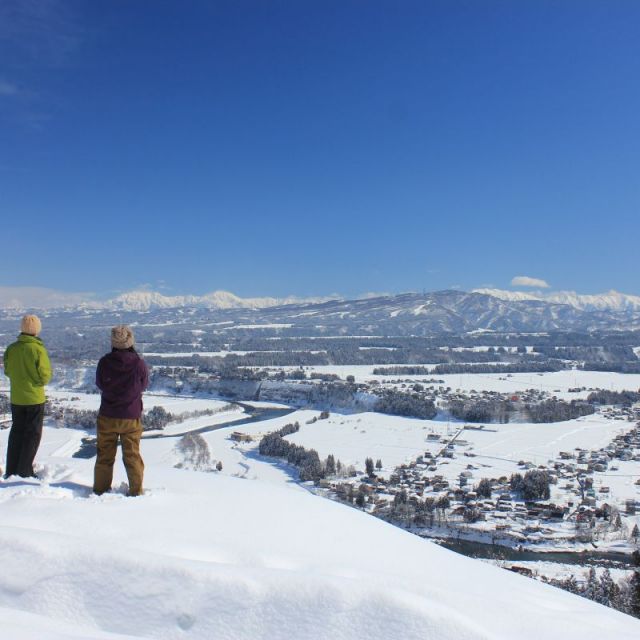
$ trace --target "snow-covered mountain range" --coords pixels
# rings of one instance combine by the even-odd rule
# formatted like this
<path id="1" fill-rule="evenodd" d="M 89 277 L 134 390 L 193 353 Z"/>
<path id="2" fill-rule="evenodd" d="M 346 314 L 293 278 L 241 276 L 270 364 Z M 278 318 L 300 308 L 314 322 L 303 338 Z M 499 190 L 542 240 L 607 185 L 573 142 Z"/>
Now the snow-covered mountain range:
<path id="1" fill-rule="evenodd" d="M 60 292 L 55 290 L 35 287 L 0 287 L 0 309 L 14 309 L 18 310 L 31 308 L 48 309 L 98 309 L 128 311 L 144 311 L 185 307 L 198 307 L 210 309 L 256 309 L 288 305 L 321 303 L 329 301 L 346 301 L 344 297 L 337 294 L 325 296 L 308 297 L 288 296 L 283 298 L 267 296 L 244 298 L 228 291 L 218 290 L 202 295 L 168 295 L 146 289 L 129 291 L 107 300 L 100 300 L 89 294 Z M 514 291 L 491 288 L 478 288 L 470 291 L 510 302 L 536 301 L 569 306 L 582 311 L 640 311 L 640 296 L 621 293 L 613 290 L 600 294 L 581 294 L 571 291 L 545 292 Z M 369 295 L 357 297 L 358 301 L 362 300 L 398 297 L 394 295 Z"/>
<path id="2" fill-rule="evenodd" d="M 333 300 L 321 304 L 293 305 L 263 309 L 253 317 L 254 322 L 289 323 L 299 329 L 312 330 L 321 326 L 333 335 L 372 335 L 418 336 L 444 332 L 461 333 L 472 331 L 523 332 L 616 330 L 640 329 L 640 310 L 629 307 L 621 309 L 593 309 L 581 308 L 568 304 L 533 298 L 512 300 L 485 293 L 450 290 L 421 294 L 411 293 L 358 300 Z"/>
<path id="3" fill-rule="evenodd" d="M 212 309 L 251 308 L 262 308 L 308 302 L 322 302 L 328 298 L 315 298 L 305 299 L 294 297 L 278 298 L 272 297 L 242 298 L 230 292 L 219 290 L 200 296 L 193 295 L 175 296 L 167 296 L 157 292 L 143 290 L 124 293 L 106 302 L 90 303 L 84 305 L 90 308 L 102 308 L 110 310 L 139 311 L 184 307 L 200 307 Z"/>
<path id="4" fill-rule="evenodd" d="M 168 309 L 186 307 L 196 307 L 210 309 L 234 309 L 251 308 L 255 309 L 292 304 L 322 302 L 340 297 L 336 295 L 305 298 L 290 296 L 282 298 L 270 297 L 243 298 L 227 291 L 218 290 L 202 295 L 179 295 L 171 296 L 145 289 L 126 292 L 110 299 L 102 300 L 91 294 L 75 293 L 67 293 L 39 287 L 0 287 L 0 309 L 15 310 L 40 309 L 47 310 L 65 309 L 70 310 L 85 309 L 119 311 L 148 311 L 156 309 Z"/>
<path id="5" fill-rule="evenodd" d="M 640 310 L 640 296 L 620 293 L 614 290 L 601 294 L 580 294 L 571 291 L 547 292 L 535 292 L 511 291 L 496 289 L 480 288 L 472 291 L 488 295 L 504 300 L 513 301 L 536 300 L 559 304 L 565 304 L 581 310 L 590 311 L 596 310 L 635 311 Z"/>
<path id="6" fill-rule="evenodd" d="M 53 298 L 44 297 L 42 306 L 33 303 L 27 306 L 12 303 L 4 305 L 0 294 L 0 311 L 15 315 L 26 309 L 46 309 L 51 312 L 123 314 L 154 313 L 169 316 L 182 314 L 184 309 L 240 324 L 275 324 L 304 329 L 307 336 L 330 331 L 335 335 L 424 335 L 443 332 L 459 333 L 480 330 L 505 332 L 624 330 L 640 330 L 640 296 L 627 295 L 613 291 L 600 295 L 583 295 L 571 292 L 545 293 L 482 289 L 469 292 L 451 290 L 343 299 L 338 296 L 312 299 L 263 297 L 257 298 L 242 298 L 226 291 L 217 291 L 201 296 L 166 296 L 157 292 L 139 291 L 125 293 L 106 301 L 88 301 L 66 306 L 47 303 Z"/>

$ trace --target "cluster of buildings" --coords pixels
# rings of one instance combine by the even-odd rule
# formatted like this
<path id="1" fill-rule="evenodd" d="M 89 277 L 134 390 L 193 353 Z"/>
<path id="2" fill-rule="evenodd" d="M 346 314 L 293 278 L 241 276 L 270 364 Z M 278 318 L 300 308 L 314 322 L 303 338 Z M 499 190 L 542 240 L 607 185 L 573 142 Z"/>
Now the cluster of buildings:
<path id="1" fill-rule="evenodd" d="M 549 499 L 525 501 L 512 488 L 508 477 L 486 478 L 484 487 L 480 487 L 484 472 L 470 451 L 461 451 L 468 443 L 460 438 L 464 428 L 448 439 L 432 433 L 427 439 L 437 446 L 435 451 L 425 451 L 415 460 L 397 467 L 388 478 L 376 475 L 337 480 L 324 479 L 318 485 L 338 499 L 356 503 L 375 515 L 404 526 L 434 528 L 434 535 L 443 536 L 474 532 L 494 542 L 500 539 L 519 544 L 535 544 L 550 540 L 576 542 L 592 541 L 600 535 L 622 530 L 621 516 L 640 514 L 640 501 L 630 497 L 621 505 L 614 504 L 605 474 L 594 483 L 595 474 L 617 471 L 616 462 L 628 460 L 640 461 L 640 422 L 633 428 L 618 436 L 607 446 L 595 451 L 580 449 L 560 452 L 557 460 L 538 466 L 523 460 L 518 463 L 519 472 L 524 475 L 529 469 L 544 471 L 551 489 Z M 438 472 L 439 466 L 450 457 L 468 456 L 468 462 L 455 480 Z M 640 478 L 634 482 L 640 487 Z M 479 428 L 468 424 L 471 429 Z"/>

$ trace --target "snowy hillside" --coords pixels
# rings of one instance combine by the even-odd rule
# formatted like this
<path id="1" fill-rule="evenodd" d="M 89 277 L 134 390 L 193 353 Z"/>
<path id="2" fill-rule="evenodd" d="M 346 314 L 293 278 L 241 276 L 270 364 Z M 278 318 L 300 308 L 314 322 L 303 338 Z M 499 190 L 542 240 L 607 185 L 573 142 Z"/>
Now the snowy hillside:
<path id="1" fill-rule="evenodd" d="M 75 638 L 113 640 L 125 638 L 283 640 L 293 638 L 447 640 L 558 638 L 565 640 L 613 637 L 630 640 L 640 634 L 640 621 L 559 590 L 445 550 L 357 510 L 308 493 L 283 470 L 248 453 L 243 463 L 252 473 L 244 479 L 223 474 L 176 470 L 175 437 L 144 441 L 147 495 L 129 499 L 119 492 L 99 497 L 90 494 L 93 461 L 69 457 L 77 446 L 80 432 L 46 427 L 39 460 L 45 481 L 10 479 L 0 482 L 0 617 L 3 637 L 18 640 Z M 5 453 L 7 430 L 0 432 L 0 452 Z M 116 486 L 124 479 L 121 464 L 117 461 Z M 228 437 L 230 427 L 206 435 Z"/>

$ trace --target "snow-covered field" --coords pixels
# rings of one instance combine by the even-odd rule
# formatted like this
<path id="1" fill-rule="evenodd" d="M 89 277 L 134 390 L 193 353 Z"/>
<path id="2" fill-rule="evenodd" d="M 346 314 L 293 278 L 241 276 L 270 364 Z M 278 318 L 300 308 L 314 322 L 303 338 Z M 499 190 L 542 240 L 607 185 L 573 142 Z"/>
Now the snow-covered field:
<path id="1" fill-rule="evenodd" d="M 352 374 L 357 382 L 369 382 L 373 380 L 385 382 L 396 379 L 415 381 L 434 378 L 443 381 L 442 386 L 462 391 L 481 390 L 505 393 L 518 393 L 529 389 L 533 389 L 547 392 L 567 400 L 585 398 L 589 393 L 589 389 L 598 388 L 615 391 L 630 390 L 637 391 L 640 387 L 640 374 L 625 374 L 610 372 L 567 370 L 556 372 L 537 373 L 493 374 L 431 374 L 382 376 L 373 374 L 373 370 L 379 367 L 372 365 L 324 365 L 303 367 L 308 374 L 314 372 L 327 374 L 336 373 L 343 379 Z M 569 388 L 583 388 L 587 390 L 578 392 L 569 392 Z M 408 365 L 380 365 L 381 368 Z M 411 365 L 431 367 L 435 365 L 427 363 L 420 365 Z M 287 370 L 293 370 L 298 367 L 278 367 Z"/>
<path id="2" fill-rule="evenodd" d="M 164 352 L 142 352 L 145 357 L 151 356 L 168 358 L 183 357 L 191 357 L 195 355 L 203 357 L 226 357 L 231 355 L 240 356 L 244 356 L 250 353 L 268 354 L 281 353 L 286 353 L 282 350 L 271 350 L 247 351 L 232 350 L 230 351 L 197 351 L 175 352 L 168 353 Z M 315 354 L 326 353 L 326 350 L 297 351 L 287 351 L 287 353 L 308 353 Z"/>
<path id="3" fill-rule="evenodd" d="M 381 459 L 385 470 L 391 471 L 397 466 L 415 459 L 423 451 L 440 449 L 444 445 L 427 441 L 428 434 L 453 435 L 458 425 L 435 421 L 429 421 L 367 412 L 347 415 L 332 412 L 328 419 L 309 424 L 300 421 L 301 431 L 286 437 L 289 441 L 310 448 L 316 449 L 322 459 L 331 454 L 347 465 L 353 465 L 360 470 L 364 470 L 365 458 Z M 310 416 L 318 416 L 320 412 L 310 412 Z"/>
<path id="4" fill-rule="evenodd" d="M 475 455 L 510 459 L 514 461 L 525 459 L 536 464 L 541 464 L 557 457 L 561 451 L 572 451 L 577 447 L 588 449 L 596 449 L 606 446 L 615 436 L 629 429 L 629 424 L 623 421 L 611 420 L 600 415 L 596 414 L 573 420 L 553 423 L 519 423 L 487 425 L 487 430 L 468 430 L 463 437 L 473 444 Z"/>
<path id="5" fill-rule="evenodd" d="M 599 388 L 616 391 L 629 390 L 638 390 L 640 386 L 640 374 L 624 374 L 609 372 L 570 370 L 540 374 L 532 373 L 500 374 L 468 374 L 435 376 L 445 381 L 445 386 L 468 391 L 473 389 L 508 393 L 521 392 L 528 389 L 535 389 L 547 392 L 567 400 L 585 398 L 589 393 L 589 389 Z M 569 392 L 569 388 L 583 388 L 588 390 L 579 392 Z"/>
<path id="6" fill-rule="evenodd" d="M 176 438 L 145 440 L 142 450 L 146 461 L 146 496 L 128 499 L 119 491 L 99 497 L 90 494 L 93 461 L 69 458 L 80 431 L 46 428 L 38 461 L 44 480 L 9 479 L 0 482 L 0 618 L 3 637 L 17 640 L 77 638 L 102 640 L 127 638 L 180 639 L 262 639 L 319 638 L 346 640 L 403 638 L 426 640 L 555 638 L 561 628 L 563 640 L 613 637 L 624 639 L 638 638 L 640 621 L 575 596 L 448 551 L 353 509 L 308 493 L 283 470 L 253 456 L 250 447 L 233 450 L 254 472 L 241 479 L 228 474 L 233 461 L 227 451 L 222 474 L 174 469 L 171 454 Z M 243 431 L 272 429 L 291 419 L 303 420 L 311 412 L 299 412 L 264 424 L 247 425 Z M 205 434 L 213 455 L 224 447 L 231 428 Z M 125 478 L 118 460 L 115 487 Z M 4 451 L 7 430 L 0 432 L 0 448 Z"/>
<path id="7" fill-rule="evenodd" d="M 422 451 L 436 452 L 443 447 L 442 443 L 428 440 L 429 435 L 453 436 L 464 424 L 459 422 L 430 421 L 371 413 L 345 415 L 334 413 L 328 418 L 308 425 L 301 422 L 301 431 L 287 437 L 291 442 L 316 449 L 323 458 L 331 453 L 344 462 L 363 470 L 365 457 L 381 458 L 385 468 L 392 468 L 415 459 Z M 596 414 L 570 421 L 544 424 L 519 423 L 487 425 L 483 430 L 464 430 L 460 437 L 460 450 L 474 452 L 477 461 L 504 471 L 516 470 L 517 462 L 524 459 L 539 465 L 559 456 L 560 451 L 573 451 L 574 447 L 597 448 L 607 445 L 613 437 L 628 428 L 628 423 L 609 419 Z M 458 465 L 455 460 L 450 461 L 450 469 L 442 471 L 447 475 L 454 476 L 472 460 L 462 457 Z"/>
<path id="8" fill-rule="evenodd" d="M 157 393 L 144 393 L 144 405 L 147 409 L 158 405 L 171 413 L 179 414 L 205 410 L 218 411 L 229 403 L 216 399 L 183 397 Z M 100 395 L 66 390 L 52 389 L 47 391 L 47 397 L 52 400 L 64 403 L 64 407 L 87 410 L 98 410 L 100 403 Z"/>
<path id="9" fill-rule="evenodd" d="M 162 357 L 166 358 L 187 357 L 191 357 L 195 355 L 203 357 L 225 357 L 228 355 L 245 355 L 250 352 L 244 351 L 199 351 L 195 351 L 173 352 L 169 353 L 163 352 L 142 352 L 142 355 L 146 357 Z"/>

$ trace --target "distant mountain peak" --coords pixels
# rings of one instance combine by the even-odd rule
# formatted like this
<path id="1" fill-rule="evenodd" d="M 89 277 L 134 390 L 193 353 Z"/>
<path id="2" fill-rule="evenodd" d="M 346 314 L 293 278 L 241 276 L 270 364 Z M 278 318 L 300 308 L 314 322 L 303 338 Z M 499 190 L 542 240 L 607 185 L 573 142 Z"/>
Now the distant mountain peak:
<path id="1" fill-rule="evenodd" d="M 154 309 L 163 309 L 183 307 L 200 307 L 210 309 L 258 309 L 291 304 L 316 303 L 336 299 L 332 298 L 300 298 L 291 296 L 284 298 L 268 297 L 242 298 L 229 291 L 219 290 L 200 296 L 195 295 L 169 296 L 156 292 L 143 290 L 124 293 L 112 299 L 102 303 L 90 303 L 86 306 L 116 310 L 135 311 L 146 311 Z"/>
<path id="2" fill-rule="evenodd" d="M 579 294 L 573 291 L 539 292 L 510 291 L 497 289 L 481 288 L 473 291 L 479 293 L 508 301 L 515 301 L 536 300 L 551 303 L 568 305 L 582 311 L 640 311 L 640 296 L 625 294 L 613 290 L 600 294 Z"/>
<path id="3" fill-rule="evenodd" d="M 257 309 L 283 305 L 317 303 L 339 299 L 338 295 L 306 298 L 291 296 L 282 298 L 268 297 L 243 298 L 229 291 L 218 290 L 202 295 L 168 295 L 155 291 L 144 289 L 138 289 L 125 292 L 106 300 L 97 298 L 96 294 L 84 293 L 69 293 L 46 288 L 30 287 L 0 287 L 0 309 L 19 311 L 31 309 L 45 310 L 64 309 L 127 311 L 148 311 L 156 309 L 167 309 L 183 307 L 199 307 L 209 309 Z"/>

